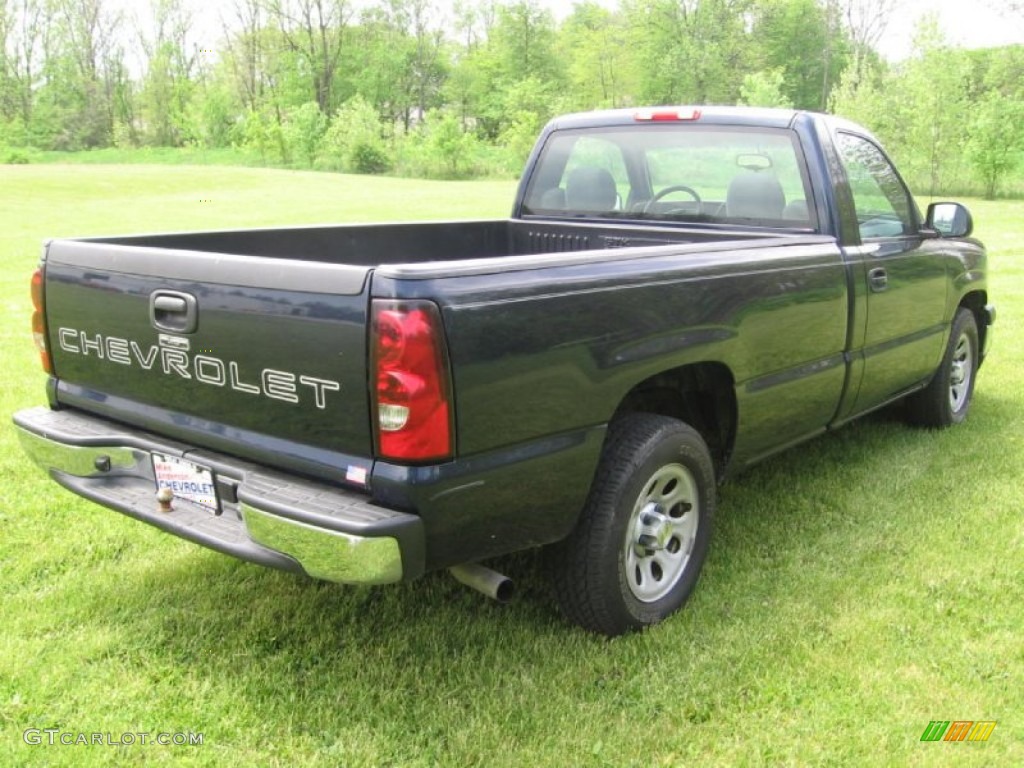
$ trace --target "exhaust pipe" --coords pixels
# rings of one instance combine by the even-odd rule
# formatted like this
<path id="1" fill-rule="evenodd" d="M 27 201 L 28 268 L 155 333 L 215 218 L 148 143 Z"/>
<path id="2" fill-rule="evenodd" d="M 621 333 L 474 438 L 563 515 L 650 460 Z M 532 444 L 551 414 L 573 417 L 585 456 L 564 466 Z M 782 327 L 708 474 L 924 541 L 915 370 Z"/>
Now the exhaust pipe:
<path id="1" fill-rule="evenodd" d="M 504 575 L 482 565 L 471 563 L 450 567 L 449 571 L 458 581 L 501 603 L 506 603 L 510 601 L 514 592 L 514 584 L 512 580 Z"/>

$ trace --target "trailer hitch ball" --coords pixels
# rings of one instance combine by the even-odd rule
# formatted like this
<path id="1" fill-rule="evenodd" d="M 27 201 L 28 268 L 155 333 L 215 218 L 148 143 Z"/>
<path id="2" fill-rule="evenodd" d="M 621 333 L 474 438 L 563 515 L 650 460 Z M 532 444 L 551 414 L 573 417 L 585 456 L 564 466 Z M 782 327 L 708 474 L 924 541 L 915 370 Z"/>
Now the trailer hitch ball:
<path id="1" fill-rule="evenodd" d="M 162 487 L 157 491 L 156 498 L 161 512 L 171 512 L 173 508 L 172 503 L 174 497 L 174 493 L 170 488 Z"/>

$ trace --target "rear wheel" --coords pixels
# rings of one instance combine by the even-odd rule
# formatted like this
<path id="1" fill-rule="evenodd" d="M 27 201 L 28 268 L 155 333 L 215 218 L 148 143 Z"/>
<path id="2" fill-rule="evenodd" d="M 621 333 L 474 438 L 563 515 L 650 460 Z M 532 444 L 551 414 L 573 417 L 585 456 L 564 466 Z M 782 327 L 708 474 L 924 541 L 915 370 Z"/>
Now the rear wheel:
<path id="1" fill-rule="evenodd" d="M 679 609 L 693 591 L 708 550 L 715 500 L 714 472 L 708 448 L 699 433 L 679 420 L 648 414 L 629 414 L 613 424 L 588 501 L 571 536 L 547 552 L 556 595 L 566 617 L 588 629 L 611 636 L 657 623 Z"/>
<path id="2" fill-rule="evenodd" d="M 927 387 L 907 398 L 907 413 L 911 422 L 925 427 L 942 428 L 962 422 L 966 417 L 972 398 L 979 358 L 979 339 L 976 319 L 971 311 L 961 307 L 954 317 L 950 337 L 940 365 L 934 377 Z"/>

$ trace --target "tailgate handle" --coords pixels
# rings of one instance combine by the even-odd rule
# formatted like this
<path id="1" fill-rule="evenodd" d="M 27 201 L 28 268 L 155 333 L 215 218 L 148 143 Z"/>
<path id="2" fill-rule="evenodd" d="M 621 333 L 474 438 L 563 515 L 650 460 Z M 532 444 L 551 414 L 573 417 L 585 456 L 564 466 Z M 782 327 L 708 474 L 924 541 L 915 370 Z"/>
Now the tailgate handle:
<path id="1" fill-rule="evenodd" d="M 180 333 L 190 333 L 195 331 L 198 325 L 198 315 L 196 298 L 190 294 L 174 291 L 160 290 L 152 293 L 150 297 L 150 319 L 153 326 L 159 330 Z"/>
<path id="2" fill-rule="evenodd" d="M 183 298 L 176 296 L 160 295 L 155 297 L 154 302 L 154 307 L 159 312 L 172 313 L 185 313 L 187 310 L 187 302 Z"/>

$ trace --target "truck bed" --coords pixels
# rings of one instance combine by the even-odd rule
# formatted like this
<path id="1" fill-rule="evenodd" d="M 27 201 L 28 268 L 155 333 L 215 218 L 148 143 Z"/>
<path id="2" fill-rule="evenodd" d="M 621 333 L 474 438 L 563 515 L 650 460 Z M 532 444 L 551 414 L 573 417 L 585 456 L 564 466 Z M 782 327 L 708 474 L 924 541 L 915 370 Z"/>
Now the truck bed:
<path id="1" fill-rule="evenodd" d="M 665 257 L 675 264 L 672 272 L 746 271 L 742 264 L 768 249 L 802 244 L 834 249 L 832 238 L 795 233 L 643 226 L 544 219 L 322 226 L 54 240 L 46 248 L 46 283 L 58 402 L 206 447 L 274 464 L 309 476 L 334 479 L 361 478 L 371 469 L 373 452 L 367 385 L 367 331 L 371 296 L 392 296 L 396 281 L 436 291 L 449 323 L 456 304 L 510 300 L 536 294 L 538 282 L 586 291 L 593 280 L 635 280 L 625 273 L 665 269 Z M 163 318 L 157 302 L 193 301 L 195 328 L 178 327 L 189 319 L 172 313 Z M 486 275 L 483 293 L 462 278 Z M 452 338 L 456 355 L 462 354 L 462 330 Z"/>
<path id="2" fill-rule="evenodd" d="M 619 224 L 542 220 L 499 219 L 490 220 L 318 226 L 158 234 L 124 237 L 103 237 L 74 240 L 83 244 L 210 253 L 305 261 L 370 268 L 386 265 L 443 262 L 602 249 L 688 243 L 704 244 L 761 240 L 786 236 L 775 232 L 703 228 Z"/>

